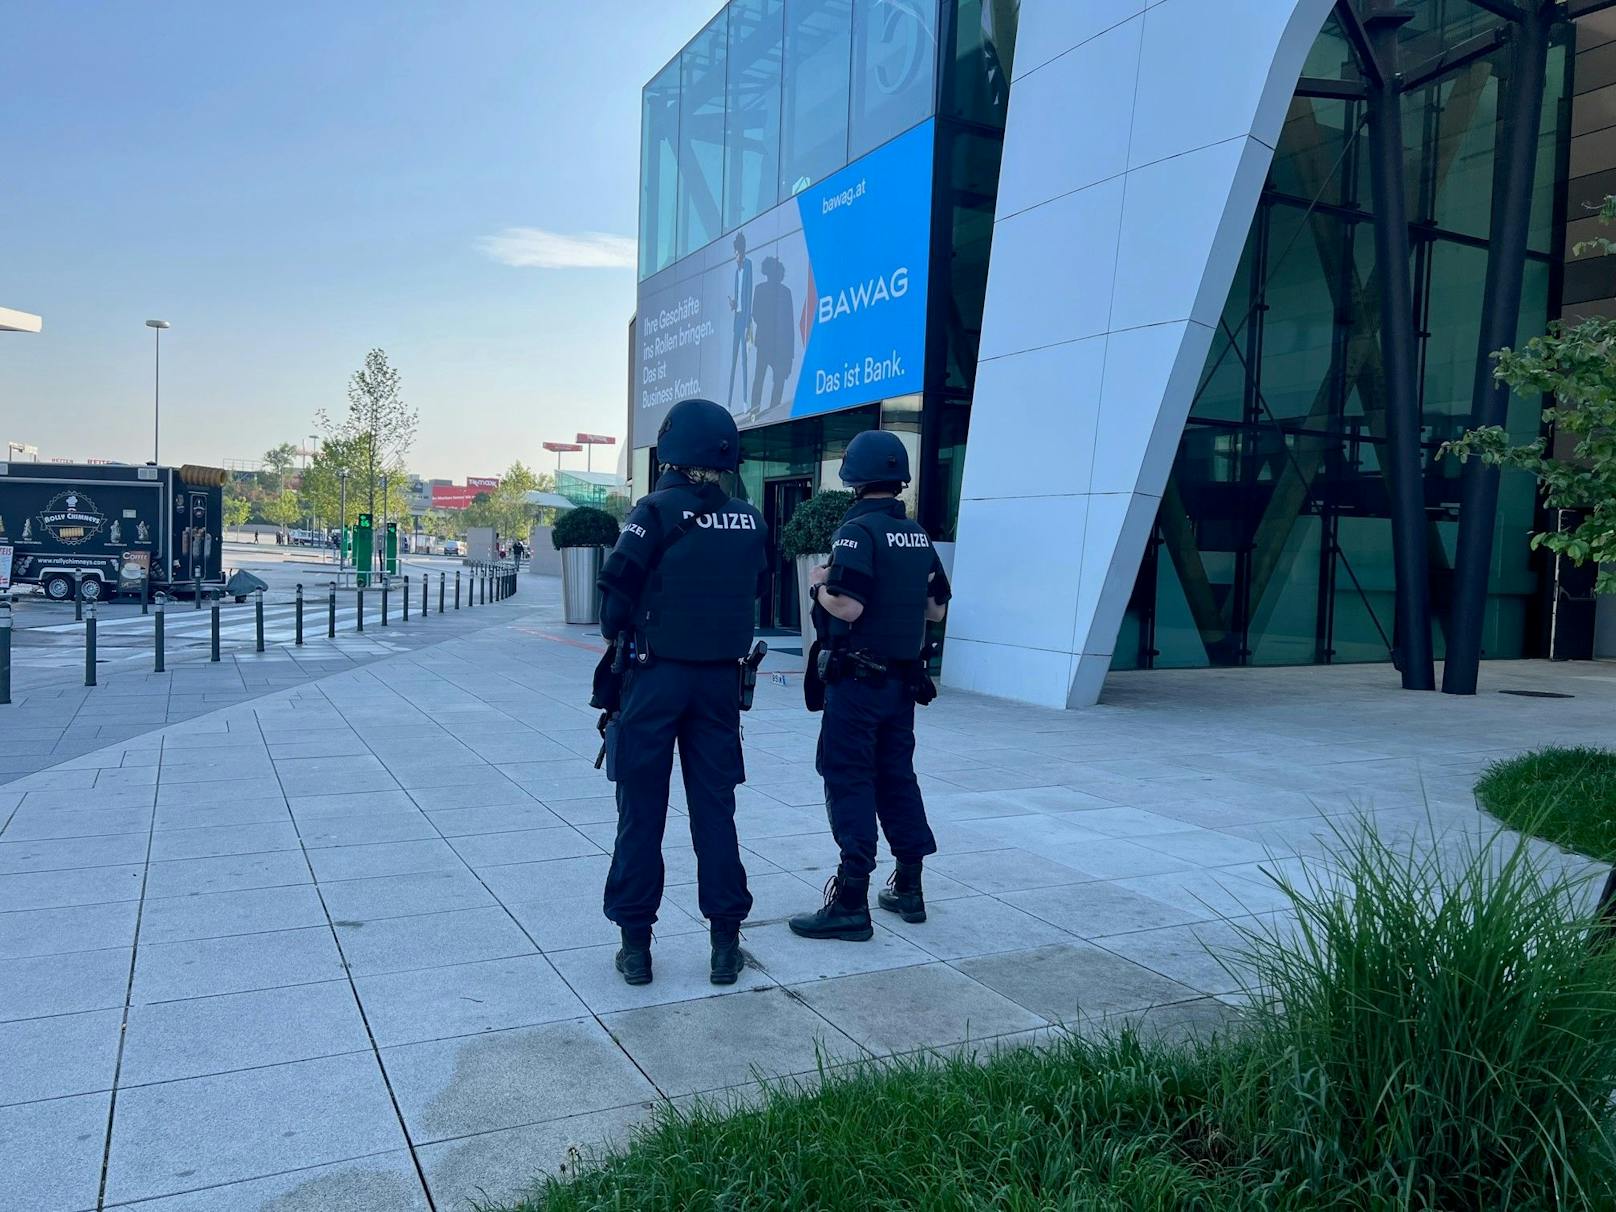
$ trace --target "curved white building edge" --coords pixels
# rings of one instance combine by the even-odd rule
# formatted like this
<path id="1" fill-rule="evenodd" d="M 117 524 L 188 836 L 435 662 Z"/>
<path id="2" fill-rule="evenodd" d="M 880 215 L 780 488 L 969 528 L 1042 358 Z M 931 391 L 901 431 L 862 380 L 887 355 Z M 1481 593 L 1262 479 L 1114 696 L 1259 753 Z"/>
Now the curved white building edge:
<path id="1" fill-rule="evenodd" d="M 1193 397 L 1305 59 L 1332 6 L 1331 0 L 1024 0 L 998 199 L 977 380 L 966 453 L 944 680 L 949 685 L 1055 708 L 1096 702 Z"/>

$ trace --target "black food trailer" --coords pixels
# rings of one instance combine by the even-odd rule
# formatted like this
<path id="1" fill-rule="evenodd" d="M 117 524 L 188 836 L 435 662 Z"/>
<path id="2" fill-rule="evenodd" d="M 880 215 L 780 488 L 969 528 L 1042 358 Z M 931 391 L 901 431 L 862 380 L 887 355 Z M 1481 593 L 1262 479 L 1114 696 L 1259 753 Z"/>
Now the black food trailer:
<path id="1" fill-rule="evenodd" d="M 175 596 L 222 593 L 222 489 L 229 475 L 221 469 L 186 464 L 182 467 L 0 462 L 0 547 L 12 548 L 11 582 L 41 586 L 50 599 L 72 601 L 77 583 L 86 599 L 106 598 L 121 592 L 141 593 L 143 586 Z"/>

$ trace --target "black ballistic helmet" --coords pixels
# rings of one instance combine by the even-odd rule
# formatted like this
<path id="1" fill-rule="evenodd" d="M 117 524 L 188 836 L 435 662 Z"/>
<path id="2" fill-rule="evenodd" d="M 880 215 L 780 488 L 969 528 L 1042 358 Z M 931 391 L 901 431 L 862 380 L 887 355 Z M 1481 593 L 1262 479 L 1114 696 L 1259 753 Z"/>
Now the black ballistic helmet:
<path id="1" fill-rule="evenodd" d="M 738 468 L 740 452 L 739 432 L 731 413 L 714 402 L 703 399 L 685 399 L 672 407 L 660 427 L 657 442 L 657 457 L 660 464 L 734 472 Z"/>
<path id="2" fill-rule="evenodd" d="M 911 478 L 907 449 L 895 433 L 879 430 L 870 430 L 857 434 L 848 445 L 839 470 L 839 479 L 850 488 L 875 484 L 894 483 L 907 484 Z"/>

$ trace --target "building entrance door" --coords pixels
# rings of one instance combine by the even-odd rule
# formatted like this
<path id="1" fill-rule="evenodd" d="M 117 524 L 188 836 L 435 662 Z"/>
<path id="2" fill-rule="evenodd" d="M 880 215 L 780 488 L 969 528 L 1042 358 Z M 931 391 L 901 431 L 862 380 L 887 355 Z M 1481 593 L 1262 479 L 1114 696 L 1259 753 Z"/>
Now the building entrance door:
<path id="1" fill-rule="evenodd" d="M 800 612 L 795 561 L 785 559 L 779 552 L 780 534 L 794 512 L 812 493 L 812 479 L 805 476 L 766 480 L 764 486 L 763 513 L 770 533 L 772 566 L 769 591 L 763 599 L 760 622 L 763 627 L 787 630 L 800 627 Z"/>

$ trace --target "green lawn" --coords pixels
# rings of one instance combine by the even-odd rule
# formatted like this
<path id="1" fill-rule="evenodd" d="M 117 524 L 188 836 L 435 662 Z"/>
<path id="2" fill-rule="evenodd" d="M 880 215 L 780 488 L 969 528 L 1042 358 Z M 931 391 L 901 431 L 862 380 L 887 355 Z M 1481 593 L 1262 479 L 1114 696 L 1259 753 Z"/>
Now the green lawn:
<path id="1" fill-rule="evenodd" d="M 1492 764 L 1477 784 L 1475 793 L 1483 807 L 1505 824 L 1524 833 L 1548 839 L 1568 849 L 1616 864 L 1616 751 L 1580 747 L 1549 747 Z"/>
<path id="2" fill-rule="evenodd" d="M 1337 883 L 1288 889 L 1297 908 L 1297 930 L 1249 941 L 1257 997 L 1235 1036 L 1196 1043 L 1147 1043 L 1125 1035 L 965 1059 L 910 1059 L 838 1072 L 809 1087 L 775 1086 L 756 1107 L 664 1114 L 625 1149 L 571 1177 L 545 1180 L 516 1212 L 580 1212 L 585 1209 L 866 1210 L 1093 1210 L 1097 1212 L 1331 1209 L 1560 1209 L 1616 1207 L 1610 1098 L 1616 1086 L 1616 952 L 1590 953 L 1567 886 L 1550 882 L 1525 850 L 1502 855 L 1495 840 L 1459 871 L 1438 857 L 1395 851 L 1369 836 L 1345 836 Z"/>

